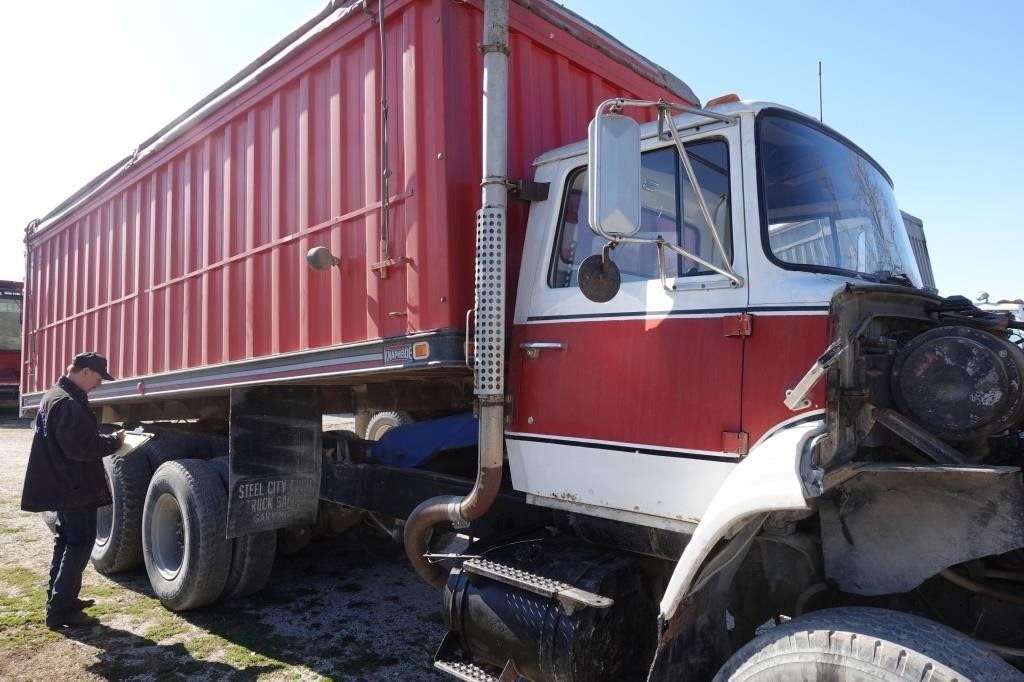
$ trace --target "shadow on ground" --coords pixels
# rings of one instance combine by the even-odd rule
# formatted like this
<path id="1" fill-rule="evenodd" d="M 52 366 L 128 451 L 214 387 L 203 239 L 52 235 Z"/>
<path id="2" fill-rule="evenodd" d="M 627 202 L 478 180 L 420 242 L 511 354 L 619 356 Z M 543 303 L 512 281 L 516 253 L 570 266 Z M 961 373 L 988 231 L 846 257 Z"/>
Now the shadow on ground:
<path id="1" fill-rule="evenodd" d="M 158 679 L 176 679 L 172 673 L 185 660 L 191 672 L 184 677 L 199 675 L 211 679 L 253 680 L 255 675 L 296 665 L 334 680 L 444 680 L 432 667 L 433 653 L 442 636 L 441 595 L 419 581 L 395 542 L 357 533 L 334 539 L 316 540 L 299 555 L 278 559 L 268 587 L 254 596 L 175 615 L 203 632 L 185 646 L 178 644 L 163 647 L 149 639 L 123 633 L 135 642 L 108 653 L 102 664 L 116 673 L 127 658 L 138 659 L 137 647 L 156 647 L 150 657 L 163 672 Z M 106 576 L 118 585 L 148 597 L 153 597 L 144 569 Z M 229 665 L 194 659 L 190 653 L 205 650 Z M 131 670 L 107 679 L 138 674 Z"/>
<path id="2" fill-rule="evenodd" d="M 69 629 L 61 632 L 65 637 L 99 649 L 98 661 L 88 666 L 86 671 L 107 680 L 121 680 L 137 677 L 154 677 L 161 680 L 192 679 L 200 675 L 209 679 L 255 679 L 270 668 L 256 667 L 240 672 L 228 664 L 198 660 L 181 644 L 161 645 L 154 641 L 129 632 L 100 624 L 89 628 Z"/>

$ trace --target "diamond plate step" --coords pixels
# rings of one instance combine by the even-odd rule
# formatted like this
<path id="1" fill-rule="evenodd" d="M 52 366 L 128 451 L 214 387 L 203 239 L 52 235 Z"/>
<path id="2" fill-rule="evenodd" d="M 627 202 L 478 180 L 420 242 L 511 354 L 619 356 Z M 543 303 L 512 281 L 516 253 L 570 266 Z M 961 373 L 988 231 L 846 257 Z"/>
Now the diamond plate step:
<path id="1" fill-rule="evenodd" d="M 557 599 L 570 616 L 578 606 L 587 606 L 595 608 L 607 608 L 613 605 L 614 600 L 578 588 L 570 584 L 554 580 L 482 558 L 466 559 L 463 565 L 463 570 L 549 598 Z"/>
<path id="2" fill-rule="evenodd" d="M 451 632 L 447 632 L 444 637 L 434 658 L 434 667 L 439 670 L 466 682 L 516 682 L 521 679 L 514 663 L 511 659 L 507 661 L 505 667 L 497 677 L 482 667 L 466 660 L 461 656 L 458 638 Z"/>
<path id="3" fill-rule="evenodd" d="M 499 678 L 489 673 L 482 668 L 472 663 L 460 661 L 456 661 L 434 660 L 434 667 L 439 670 L 466 682 L 499 682 Z"/>

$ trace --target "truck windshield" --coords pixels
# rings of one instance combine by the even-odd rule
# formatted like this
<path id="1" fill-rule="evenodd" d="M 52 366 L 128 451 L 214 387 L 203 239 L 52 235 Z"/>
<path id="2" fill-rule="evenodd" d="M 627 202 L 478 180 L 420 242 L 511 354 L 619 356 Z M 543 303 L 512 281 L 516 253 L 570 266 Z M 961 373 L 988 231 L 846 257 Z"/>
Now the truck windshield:
<path id="1" fill-rule="evenodd" d="M 13 298 L 0 298 L 0 351 L 21 350 L 21 305 L 20 300 Z"/>
<path id="2" fill-rule="evenodd" d="M 788 267 L 816 271 L 835 271 L 877 281 L 898 281 L 920 287 L 921 282 L 910 242 L 888 178 L 875 164 L 851 145 L 807 122 L 783 113 L 765 112 L 759 117 L 757 126 L 760 181 L 766 249 L 775 260 Z"/>

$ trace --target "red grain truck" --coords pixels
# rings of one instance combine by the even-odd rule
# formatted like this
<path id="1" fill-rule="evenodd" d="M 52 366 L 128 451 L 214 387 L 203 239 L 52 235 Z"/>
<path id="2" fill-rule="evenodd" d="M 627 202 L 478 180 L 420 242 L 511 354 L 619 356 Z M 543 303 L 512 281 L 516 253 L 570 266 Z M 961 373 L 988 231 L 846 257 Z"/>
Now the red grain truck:
<path id="1" fill-rule="evenodd" d="M 0 408 L 9 409 L 17 409 L 19 405 L 18 401 L 21 365 L 21 335 L 23 283 L 16 281 L 0 281 Z"/>
<path id="2" fill-rule="evenodd" d="M 888 176 L 864 151 L 818 121 L 782 106 L 727 97 L 701 104 L 685 84 L 561 6 L 548 1 L 398 0 L 331 4 L 251 65 L 28 229 L 22 411 L 27 415 L 76 350 L 104 351 L 117 378 L 92 394 L 104 420 L 157 433 L 150 445 L 106 463 L 115 504 L 101 512 L 93 563 L 108 573 L 144 562 L 154 591 L 170 609 L 184 610 L 252 593 L 265 583 L 274 554 L 315 532 L 342 532 L 366 518 L 400 538 L 417 573 L 442 592 L 446 635 L 435 666 L 463 680 L 802 679 L 871 675 L 884 679 L 1020 679 L 1022 613 L 1024 357 L 1012 318 L 925 290 Z M 363 434 L 322 430 L 324 413 L 352 411 Z M 473 539 L 462 554 L 443 551 L 454 530 Z"/>

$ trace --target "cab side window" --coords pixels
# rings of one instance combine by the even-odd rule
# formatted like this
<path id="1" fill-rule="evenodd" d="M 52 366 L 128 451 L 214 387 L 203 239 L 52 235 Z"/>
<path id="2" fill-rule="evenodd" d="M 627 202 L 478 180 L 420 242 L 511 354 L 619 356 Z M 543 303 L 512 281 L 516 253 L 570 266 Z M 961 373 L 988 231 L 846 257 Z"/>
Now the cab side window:
<path id="1" fill-rule="evenodd" d="M 673 146 L 644 153 L 641 160 L 641 195 L 642 223 L 635 237 L 647 239 L 662 238 L 716 265 L 722 264 L 693 189 Z M 583 166 L 568 177 L 547 283 L 553 288 L 577 287 L 578 266 L 586 257 L 600 252 L 605 241 L 590 229 L 588 222 L 587 170 Z M 732 256 L 729 183 L 728 150 L 725 141 L 714 139 L 685 145 L 705 200 L 730 260 Z M 612 258 L 619 267 L 623 282 L 659 279 L 657 249 L 650 245 L 626 243 L 618 246 L 612 253 Z M 707 274 L 710 270 L 687 258 L 665 251 L 665 268 L 667 277 Z"/>

